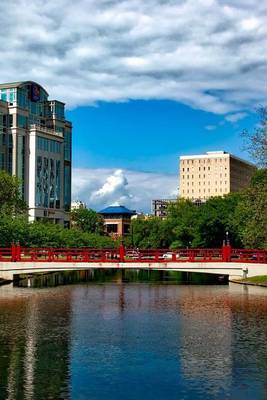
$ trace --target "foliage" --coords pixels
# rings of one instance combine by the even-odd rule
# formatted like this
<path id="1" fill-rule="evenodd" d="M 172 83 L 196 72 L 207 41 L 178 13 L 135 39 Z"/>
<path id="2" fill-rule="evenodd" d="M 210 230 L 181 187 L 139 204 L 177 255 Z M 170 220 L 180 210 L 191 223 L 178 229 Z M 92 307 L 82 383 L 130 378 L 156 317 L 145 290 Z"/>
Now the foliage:
<path id="1" fill-rule="evenodd" d="M 195 237 L 193 241 L 193 247 L 197 247 L 216 248 L 221 246 L 226 237 L 226 232 L 228 232 L 228 237 L 232 245 L 236 247 L 240 247 L 241 242 L 234 219 L 235 210 L 240 200 L 240 193 L 232 193 L 222 197 L 215 197 L 211 198 L 198 209 L 198 223 L 196 227 Z"/>
<path id="2" fill-rule="evenodd" d="M 91 209 L 84 208 L 80 208 L 72 211 L 71 212 L 71 218 L 73 225 L 79 229 L 84 232 L 91 233 L 97 233 L 102 234 L 104 230 L 104 226 L 102 217 L 95 211 Z"/>
<path id="3" fill-rule="evenodd" d="M 242 134 L 245 139 L 245 149 L 248 150 L 252 157 L 260 166 L 266 168 L 267 166 L 267 107 L 262 106 L 258 110 L 259 118 L 259 122 L 258 126 L 253 130 L 255 131 L 249 132 L 248 130 L 244 130 Z"/>
<path id="4" fill-rule="evenodd" d="M 138 219 L 133 221 L 131 227 L 132 236 L 126 241 L 127 245 L 133 245 L 140 248 L 172 248 L 201 247 L 208 248 L 221 247 L 227 232 L 231 243 L 235 247 L 267 247 L 267 170 L 262 169 L 256 172 L 251 181 L 250 187 L 240 193 L 232 193 L 222 197 L 215 197 L 208 200 L 203 204 L 199 206 L 188 200 L 180 199 L 170 205 L 168 211 L 168 216 L 164 221 L 156 217 L 152 217 L 148 219 Z"/>
<path id="5" fill-rule="evenodd" d="M 125 240 L 125 245 L 128 246 L 140 247 L 145 249 L 150 248 L 167 248 L 173 239 L 173 234 L 170 226 L 165 222 L 156 217 L 152 217 L 148 219 L 137 219 L 132 221 L 131 226 L 131 236 Z"/>
<path id="6" fill-rule="evenodd" d="M 0 170 L 0 214 L 7 215 L 15 215 L 25 213 L 27 209 L 27 206 L 22 197 L 20 189 L 20 181 L 14 176 L 9 175 L 7 172 Z"/>
<path id="7" fill-rule="evenodd" d="M 78 248 L 84 247 L 101 248 L 113 248 L 119 244 L 110 238 L 110 237 L 92 233 L 87 233 L 75 228 L 70 229 L 66 229 L 62 226 L 49 223 L 38 222 L 28 223 L 27 218 L 23 217 L 19 217 L 13 218 L 9 216 L 1 216 L 0 217 L 0 247 L 10 246 L 12 242 L 19 242 L 22 246 L 29 247 L 59 247 L 63 248 L 67 247 Z"/>
<path id="8" fill-rule="evenodd" d="M 190 247 L 195 245 L 194 240 L 196 236 L 196 227 L 198 223 L 199 214 L 197 206 L 188 200 L 182 199 L 178 199 L 176 203 L 171 204 L 168 209 L 169 213 L 168 217 L 166 221 L 168 225 L 172 227 L 172 231 L 174 236 L 171 245 L 172 248 Z"/>
<path id="9" fill-rule="evenodd" d="M 258 170 L 252 179 L 250 187 L 242 192 L 240 201 L 236 208 L 234 217 L 241 240 L 244 246 L 257 248 L 258 247 L 267 247 L 267 169 L 261 169 L 263 170 Z"/>

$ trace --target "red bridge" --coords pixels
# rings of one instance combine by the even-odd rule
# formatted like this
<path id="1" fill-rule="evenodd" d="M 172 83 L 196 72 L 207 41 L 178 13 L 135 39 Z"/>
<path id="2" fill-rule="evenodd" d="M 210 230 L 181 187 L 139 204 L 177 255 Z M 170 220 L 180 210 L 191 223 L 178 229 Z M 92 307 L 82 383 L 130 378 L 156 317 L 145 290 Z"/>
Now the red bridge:
<path id="1" fill-rule="evenodd" d="M 59 271 L 83 270 L 88 269 L 109 269 L 113 268 L 128 269 L 142 269 L 208 273 L 228 276 L 238 278 L 260 275 L 267 275 L 267 250 L 262 249 L 234 249 L 229 245 L 216 249 L 181 249 L 173 251 L 162 249 L 151 249 L 147 250 L 131 249 L 127 249 L 121 246 L 117 249 L 103 249 L 81 248 L 77 249 L 55 248 L 24 248 L 18 245 L 13 245 L 9 248 L 0 248 L 0 278 L 9 280 L 13 280 L 15 275 L 38 273 L 45 273 Z"/>
<path id="2" fill-rule="evenodd" d="M 217 249 L 181 249 L 172 251 L 164 249 L 150 249 L 146 250 L 132 249 L 127 249 L 121 246 L 117 249 L 70 248 L 26 248 L 14 244 L 9 248 L 0 248 L 0 262 L 25 262 L 64 263 L 69 262 L 74 263 L 132 263 L 163 263 L 206 262 L 235 262 L 258 263 L 267 263 L 267 250 L 263 249 L 235 249 L 228 245 L 222 247 Z"/>

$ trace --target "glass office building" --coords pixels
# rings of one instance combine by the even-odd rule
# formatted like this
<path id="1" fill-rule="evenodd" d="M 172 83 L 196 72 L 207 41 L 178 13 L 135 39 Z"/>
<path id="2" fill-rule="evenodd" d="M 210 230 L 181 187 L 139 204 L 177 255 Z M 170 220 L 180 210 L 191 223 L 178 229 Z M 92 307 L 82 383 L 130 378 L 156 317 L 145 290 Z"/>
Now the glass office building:
<path id="1" fill-rule="evenodd" d="M 70 122 L 65 119 L 64 103 L 56 100 L 49 100 L 47 91 L 37 83 L 30 81 L 0 84 L 0 168 L 16 176 L 20 179 L 23 196 L 29 207 L 29 220 L 49 219 L 53 222 L 68 225 L 71 200 L 71 160 L 72 126 Z"/>

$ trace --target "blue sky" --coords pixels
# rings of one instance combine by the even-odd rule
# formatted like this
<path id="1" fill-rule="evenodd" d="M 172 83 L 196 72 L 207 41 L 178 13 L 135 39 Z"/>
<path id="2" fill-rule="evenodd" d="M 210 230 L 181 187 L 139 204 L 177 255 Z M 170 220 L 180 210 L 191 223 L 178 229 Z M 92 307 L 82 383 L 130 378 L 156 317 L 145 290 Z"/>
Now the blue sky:
<path id="1" fill-rule="evenodd" d="M 75 168 L 118 168 L 131 169 L 164 173 L 177 174 L 179 156 L 185 154 L 196 154 L 214 150 L 225 150 L 244 158 L 250 158 L 243 148 L 243 139 L 240 134 L 244 128 L 252 128 L 256 121 L 255 112 L 236 122 L 226 121 L 224 116 L 193 109 L 178 102 L 159 101 L 132 101 L 121 103 L 101 103 L 93 107 L 79 107 L 67 113 L 67 117 L 73 122 L 73 162 Z"/>
<path id="2" fill-rule="evenodd" d="M 0 74 L 2 83 L 32 79 L 47 89 L 51 99 L 57 99 L 66 103 L 67 116 L 73 123 L 73 199 L 81 199 L 96 210 L 113 203 L 122 203 L 130 207 L 149 212 L 151 199 L 177 196 L 178 182 L 178 155 L 200 153 L 210 150 L 226 150 L 245 158 L 240 133 L 244 127 L 251 128 L 256 121 L 254 111 L 257 106 L 266 104 L 267 92 L 266 78 L 267 72 L 267 2 L 250 0 L 47 0 L 14 0 L 0 2 L 0 35 L 5 39 L 0 42 Z"/>

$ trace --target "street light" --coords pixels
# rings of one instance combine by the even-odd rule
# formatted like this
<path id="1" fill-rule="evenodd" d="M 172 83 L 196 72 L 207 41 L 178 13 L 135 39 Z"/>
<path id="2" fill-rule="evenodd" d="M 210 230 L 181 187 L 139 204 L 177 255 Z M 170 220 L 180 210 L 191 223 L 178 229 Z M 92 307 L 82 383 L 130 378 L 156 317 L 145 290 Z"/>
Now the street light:
<path id="1" fill-rule="evenodd" d="M 229 232 L 227 229 L 226 234 L 226 245 L 229 245 L 230 244 L 229 237 Z"/>

